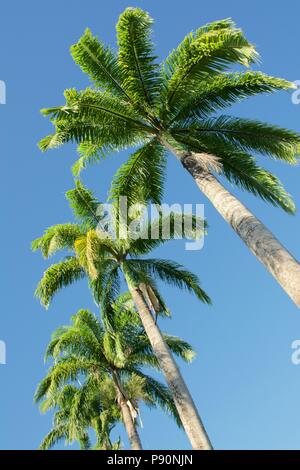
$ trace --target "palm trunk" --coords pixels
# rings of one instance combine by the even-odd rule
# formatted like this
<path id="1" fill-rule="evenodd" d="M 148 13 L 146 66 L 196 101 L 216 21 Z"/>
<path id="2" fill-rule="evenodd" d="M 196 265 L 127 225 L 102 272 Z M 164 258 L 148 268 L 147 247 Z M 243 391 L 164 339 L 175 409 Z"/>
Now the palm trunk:
<path id="1" fill-rule="evenodd" d="M 124 397 L 121 396 L 118 401 L 121 411 L 124 425 L 130 442 L 131 449 L 134 450 L 143 450 L 141 442 L 134 422 L 133 422 L 129 408 L 124 398 Z"/>
<path id="2" fill-rule="evenodd" d="M 116 374 L 113 374 L 113 378 L 115 386 L 117 393 L 117 398 L 120 408 L 125 429 L 129 439 L 130 445 L 132 450 L 143 450 L 139 435 L 137 431 L 136 426 L 133 420 L 128 406 L 126 400 L 119 384 L 119 380 Z"/>
<path id="3" fill-rule="evenodd" d="M 198 413 L 192 398 L 174 359 L 164 339 L 162 334 L 153 317 L 147 305 L 139 288 L 132 286 L 128 279 L 127 284 L 139 314 L 146 333 L 148 337 L 154 352 L 159 362 L 162 371 L 165 377 L 172 394 L 177 410 L 186 433 L 191 443 L 193 449 L 198 450 L 211 450 L 212 447 L 207 434 Z"/>
<path id="4" fill-rule="evenodd" d="M 173 148 L 164 140 L 164 145 L 176 155 L 180 160 L 183 166 L 191 175 L 199 188 L 212 203 L 225 220 L 229 223 L 254 254 L 269 271 L 297 306 L 300 307 L 300 264 L 281 244 L 267 228 L 235 197 L 208 171 L 202 169 L 197 160 L 197 154 L 184 153 Z"/>

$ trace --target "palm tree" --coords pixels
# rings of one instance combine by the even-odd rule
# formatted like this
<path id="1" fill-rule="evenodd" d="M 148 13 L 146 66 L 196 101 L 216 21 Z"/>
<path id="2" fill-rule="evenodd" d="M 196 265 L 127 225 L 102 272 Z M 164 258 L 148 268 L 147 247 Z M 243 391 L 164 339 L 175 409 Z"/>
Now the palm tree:
<path id="1" fill-rule="evenodd" d="M 114 443 L 111 443 L 110 434 L 113 428 L 119 419 L 119 413 L 114 403 L 103 411 L 103 389 L 100 398 L 99 387 L 96 391 L 95 383 L 90 380 L 85 384 L 80 386 L 68 383 L 52 391 L 51 397 L 44 398 L 41 394 L 37 399 L 38 401 L 44 399 L 41 405 L 41 410 L 44 412 L 50 409 L 56 410 L 54 415 L 52 428 L 43 440 L 40 446 L 40 450 L 48 450 L 56 445 L 59 441 L 64 440 L 66 444 L 71 444 L 75 441 L 78 441 L 82 450 L 87 450 L 91 448 L 91 444 L 89 434 L 90 429 L 94 429 L 97 441 L 93 449 L 102 450 L 116 450 L 120 449 L 120 439 Z"/>
<path id="2" fill-rule="evenodd" d="M 55 294 L 63 287 L 67 286 L 80 279 L 87 277 L 95 300 L 101 307 L 103 312 L 109 312 L 110 306 L 115 300 L 120 288 L 120 273 L 126 282 L 157 360 L 170 388 L 180 419 L 194 449 L 209 449 L 211 445 L 188 389 L 174 360 L 167 343 L 160 330 L 155 317 L 159 313 L 168 312 L 156 284 L 156 279 L 166 282 L 178 288 L 194 293 L 201 302 L 210 303 L 210 299 L 200 286 L 198 278 L 178 264 L 167 260 L 139 258 L 165 242 L 160 231 L 158 238 L 149 238 L 148 234 L 153 233 L 163 222 L 163 215 L 152 222 L 146 221 L 140 232 L 140 237 L 115 237 L 110 234 L 110 225 L 120 225 L 119 217 L 113 210 L 111 215 L 112 223 L 101 226 L 101 214 L 99 214 L 99 203 L 91 192 L 85 187 L 78 181 L 75 189 L 67 192 L 67 196 L 74 214 L 81 224 L 64 224 L 52 226 L 45 231 L 44 235 L 33 242 L 32 246 L 34 250 L 40 249 L 46 259 L 59 250 L 66 249 L 73 252 L 73 255 L 47 269 L 37 287 L 36 294 L 40 299 L 42 304 L 47 307 Z M 177 234 L 177 223 L 171 223 L 169 236 L 173 239 Z M 129 227 L 131 219 L 127 213 Z M 123 231 L 125 221 L 121 221 Z"/>
<path id="3" fill-rule="evenodd" d="M 53 357 L 54 365 L 39 386 L 36 393 L 36 401 L 44 400 L 42 409 L 48 409 L 59 404 L 61 408 L 66 408 L 64 400 L 61 400 L 61 388 L 65 391 L 66 382 L 84 378 L 85 382 L 75 391 L 73 399 L 67 401 L 67 416 L 69 436 L 78 440 L 78 436 L 82 439 L 82 428 L 92 425 L 98 437 L 97 448 L 103 447 L 107 449 L 112 446 L 109 437 L 110 431 L 117 421 L 123 421 L 133 450 L 141 450 L 142 446 L 136 427 L 136 419 L 139 414 L 139 401 L 149 406 L 158 406 L 172 415 L 179 425 L 180 422 L 174 402 L 168 389 L 158 381 L 141 371 L 144 366 L 159 368 L 158 362 L 152 351 L 151 346 L 132 303 L 131 297 L 126 294 L 119 297 L 110 309 L 112 314 L 106 320 L 106 329 L 89 310 L 81 310 L 73 317 L 71 326 L 59 328 L 55 333 L 47 349 L 46 358 Z M 186 361 L 190 361 L 195 355 L 189 344 L 176 337 L 164 335 L 164 339 L 172 351 Z M 45 441 L 52 443 L 48 436 Z M 64 413 L 63 426 L 66 421 Z"/>
<path id="4" fill-rule="evenodd" d="M 294 213 L 295 207 L 292 199 L 275 176 L 257 164 L 253 152 L 291 164 L 296 164 L 300 145 L 299 134 L 276 126 L 257 121 L 218 114 L 221 110 L 247 97 L 293 88 L 290 82 L 253 71 L 230 72 L 230 66 L 248 66 L 257 61 L 258 55 L 254 47 L 235 26 L 230 18 L 210 23 L 189 34 L 160 66 L 156 60 L 151 35 L 152 20 L 147 13 L 138 8 L 127 8 L 120 16 L 117 26 L 118 53 L 102 44 L 88 29 L 71 50 L 74 60 L 89 77 L 95 86 L 79 92 L 74 89 L 64 91 L 66 102 L 63 106 L 46 109 L 43 113 L 50 116 L 55 127 L 55 133 L 41 140 L 40 147 L 43 151 L 71 141 L 79 144 L 80 157 L 73 168 L 76 175 L 91 162 L 98 161 L 102 155 L 131 146 L 141 145 L 115 175 L 114 187 L 124 190 L 145 187 L 153 201 L 159 202 L 162 193 L 167 151 L 171 152 L 191 175 L 199 188 L 269 271 L 295 303 L 300 307 L 300 265 L 263 224 L 234 196 L 221 184 L 216 175 L 223 175 L 232 183 L 289 213 Z"/>

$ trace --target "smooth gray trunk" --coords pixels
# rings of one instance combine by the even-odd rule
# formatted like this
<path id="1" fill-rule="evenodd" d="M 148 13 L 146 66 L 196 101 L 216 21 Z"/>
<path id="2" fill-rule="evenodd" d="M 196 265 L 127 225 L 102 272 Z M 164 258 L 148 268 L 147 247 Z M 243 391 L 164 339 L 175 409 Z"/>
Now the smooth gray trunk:
<path id="1" fill-rule="evenodd" d="M 117 394 L 117 398 L 120 408 L 124 425 L 130 444 L 132 450 L 143 450 L 141 442 L 135 423 L 132 418 L 130 410 L 120 386 L 119 385 L 119 380 L 116 374 L 113 374 L 113 377 Z"/>
<path id="2" fill-rule="evenodd" d="M 178 151 L 165 141 L 163 142 L 165 146 L 177 156 L 186 170 L 190 173 L 199 188 L 211 202 L 222 216 L 233 228 L 240 237 L 246 244 L 252 252 L 274 277 L 284 290 L 298 307 L 300 307 L 300 264 L 282 245 L 260 220 L 259 220 L 235 197 L 208 171 L 204 170 L 198 162 L 202 160 L 201 155 L 186 153 Z"/>
<path id="3" fill-rule="evenodd" d="M 121 410 L 124 425 L 130 442 L 131 449 L 134 450 L 143 450 L 142 446 L 136 427 L 135 423 L 133 422 L 129 408 L 126 402 L 123 397 L 121 397 L 119 403 Z"/>
<path id="4" fill-rule="evenodd" d="M 165 377 L 173 397 L 177 410 L 186 433 L 191 443 L 193 449 L 198 450 L 211 450 L 212 447 L 207 434 L 198 413 L 192 398 L 179 370 L 167 345 L 160 330 L 155 321 L 146 303 L 142 293 L 139 289 L 130 285 L 128 281 L 128 286 L 145 330 L 155 354 L 159 362 L 162 371 Z"/>

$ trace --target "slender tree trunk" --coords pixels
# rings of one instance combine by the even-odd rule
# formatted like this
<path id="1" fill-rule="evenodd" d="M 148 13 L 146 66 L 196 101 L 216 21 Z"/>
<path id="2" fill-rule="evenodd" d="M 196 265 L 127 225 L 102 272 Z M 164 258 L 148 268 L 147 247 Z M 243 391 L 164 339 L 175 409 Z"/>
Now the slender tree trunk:
<path id="1" fill-rule="evenodd" d="M 175 149 L 164 140 L 164 145 L 176 155 L 180 160 L 183 166 L 191 175 L 199 188 L 212 203 L 225 220 L 229 223 L 254 254 L 269 271 L 297 306 L 300 307 L 300 264 L 281 244 L 267 228 L 235 197 L 208 171 L 204 170 L 199 163 L 199 159 L 201 162 L 201 153 L 197 159 L 197 154 L 185 153 Z"/>
<path id="2" fill-rule="evenodd" d="M 140 438 L 136 428 L 136 426 L 132 418 L 130 411 L 123 393 L 119 385 L 119 380 L 114 373 L 113 377 L 117 393 L 117 398 L 120 408 L 124 425 L 129 439 L 130 445 L 132 450 L 143 450 Z"/>
<path id="3" fill-rule="evenodd" d="M 200 418 L 192 398 L 175 361 L 164 339 L 162 334 L 153 317 L 147 305 L 139 288 L 132 286 L 130 280 L 127 279 L 127 283 L 141 320 L 154 352 L 159 362 L 162 371 L 166 379 L 172 394 L 177 410 L 186 433 L 191 443 L 193 449 L 198 450 L 211 450 L 212 448 L 210 441 Z"/>

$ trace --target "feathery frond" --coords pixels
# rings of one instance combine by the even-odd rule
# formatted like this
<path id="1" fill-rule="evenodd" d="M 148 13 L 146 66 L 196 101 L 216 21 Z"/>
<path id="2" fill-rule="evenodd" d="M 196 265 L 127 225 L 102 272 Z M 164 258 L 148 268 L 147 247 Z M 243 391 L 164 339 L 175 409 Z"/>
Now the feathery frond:
<path id="1" fill-rule="evenodd" d="M 61 261 L 60 263 L 54 264 L 47 269 L 44 274 L 36 289 L 35 294 L 40 300 L 42 305 L 48 308 L 49 304 L 56 293 L 63 287 L 65 287 L 85 277 L 85 273 L 82 267 L 79 263 L 77 259 L 73 257 L 70 257 L 65 260 Z"/>
<path id="2" fill-rule="evenodd" d="M 76 239 L 82 235 L 82 230 L 78 225 L 69 223 L 70 224 L 64 224 L 56 225 L 51 227 L 46 230 L 43 236 L 37 239 L 32 242 L 32 248 L 34 252 L 40 249 L 42 254 L 43 254 L 44 258 L 48 258 L 55 253 L 60 250 L 66 249 L 73 250 Z"/>
<path id="3" fill-rule="evenodd" d="M 163 194 L 164 186 L 164 176 L 166 165 L 165 151 L 162 145 L 156 140 L 152 140 L 132 154 L 129 158 L 118 170 L 113 179 L 110 194 L 110 199 L 116 200 L 122 196 L 127 196 L 128 204 L 142 203 L 145 201 L 156 203 L 160 203 Z"/>
<path id="4" fill-rule="evenodd" d="M 154 46 L 151 37 L 151 28 L 153 21 L 148 14 L 139 8 L 126 8 L 124 12 L 120 15 L 117 25 L 117 38 L 119 47 L 118 58 L 118 63 L 121 70 L 123 79 L 122 84 L 136 107 L 149 110 L 159 91 L 159 67 L 153 52 Z"/>

